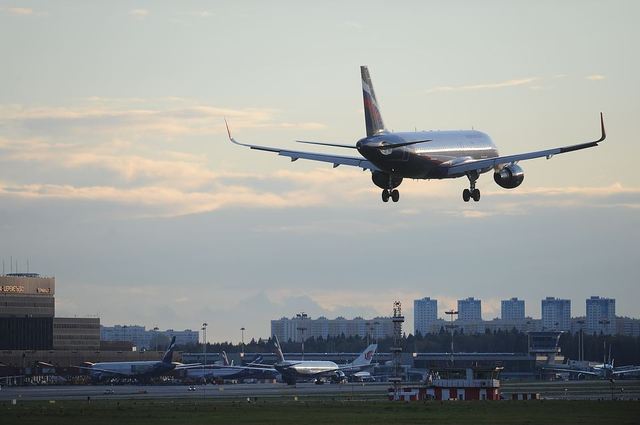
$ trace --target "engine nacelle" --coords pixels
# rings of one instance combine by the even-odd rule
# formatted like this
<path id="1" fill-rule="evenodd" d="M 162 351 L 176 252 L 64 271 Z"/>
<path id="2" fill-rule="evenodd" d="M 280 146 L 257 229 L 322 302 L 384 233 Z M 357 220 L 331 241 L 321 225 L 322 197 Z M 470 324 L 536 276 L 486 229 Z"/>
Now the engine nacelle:
<path id="1" fill-rule="evenodd" d="M 500 186 L 504 188 L 511 189 L 518 187 L 522 183 L 524 179 L 524 172 L 522 168 L 515 164 L 511 164 L 502 168 L 501 170 L 494 173 L 494 181 Z"/>
<path id="2" fill-rule="evenodd" d="M 394 176 L 391 180 L 391 187 L 389 183 L 389 174 L 382 172 L 378 171 L 374 171 L 372 174 L 372 180 L 375 185 L 383 189 L 395 188 L 399 186 L 402 182 L 403 178 Z"/>

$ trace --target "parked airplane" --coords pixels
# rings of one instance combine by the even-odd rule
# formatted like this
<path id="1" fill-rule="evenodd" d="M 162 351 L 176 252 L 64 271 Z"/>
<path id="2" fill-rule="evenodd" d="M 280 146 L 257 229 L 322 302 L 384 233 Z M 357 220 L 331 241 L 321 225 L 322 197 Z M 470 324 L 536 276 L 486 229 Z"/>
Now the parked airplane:
<path id="1" fill-rule="evenodd" d="M 75 366 L 80 369 L 88 370 L 92 379 L 99 380 L 110 378 L 130 378 L 142 380 L 167 374 L 173 370 L 188 369 L 200 366 L 196 364 L 191 364 L 187 365 L 172 361 L 175 344 L 175 335 L 160 361 L 140 361 L 118 362 L 107 362 L 89 363 L 89 367 Z"/>
<path id="2" fill-rule="evenodd" d="M 257 363 L 262 360 L 262 356 L 258 356 L 251 362 L 245 366 L 237 366 L 228 360 L 227 354 L 223 351 L 221 355 L 222 362 L 209 365 L 190 368 L 186 371 L 187 377 L 202 380 L 204 378 L 208 380 L 228 380 L 251 379 L 275 379 L 279 373 L 271 366 Z"/>
<path id="3" fill-rule="evenodd" d="M 311 360 L 289 361 L 285 359 L 280 345 L 278 339 L 274 336 L 275 349 L 279 360 L 273 366 L 281 374 L 284 381 L 290 385 L 294 385 L 298 379 L 304 379 L 315 378 L 316 380 L 324 378 L 331 378 L 341 380 L 345 379 L 348 374 L 354 374 L 370 365 L 377 348 L 377 344 L 370 344 L 353 362 L 343 365 L 338 365 L 332 361 Z"/>
<path id="4" fill-rule="evenodd" d="M 609 352 L 607 357 L 606 348 L 602 364 L 593 364 L 589 362 L 582 362 L 569 360 L 568 363 L 558 366 L 545 366 L 544 369 L 554 371 L 560 373 L 567 373 L 579 376 L 584 375 L 588 375 L 611 380 L 625 374 L 636 373 L 640 373 L 640 366 L 630 366 L 614 367 L 614 360 L 611 356 L 611 346 L 609 346 Z"/>
<path id="5" fill-rule="evenodd" d="M 396 203 L 399 199 L 399 192 L 396 188 L 401 184 L 404 178 L 419 179 L 442 179 L 467 177 L 470 184 L 469 189 L 464 189 L 462 196 L 465 202 L 480 200 L 480 191 L 475 186 L 480 174 L 493 170 L 495 183 L 504 188 L 511 189 L 518 187 L 524 181 L 524 172 L 517 162 L 531 159 L 545 157 L 549 159 L 558 154 L 566 153 L 596 146 L 606 138 L 602 112 L 600 116 L 601 137 L 595 141 L 513 155 L 500 156 L 496 146 L 487 134 L 476 130 L 453 131 L 391 132 L 385 127 L 367 67 L 361 65 L 361 72 L 366 130 L 366 137 L 359 140 L 353 145 L 306 141 L 296 141 L 301 143 L 358 150 L 361 156 L 357 157 L 325 154 L 305 151 L 298 151 L 238 142 L 231 135 L 228 124 L 225 119 L 229 138 L 233 143 L 253 149 L 277 153 L 282 156 L 290 157 L 292 161 L 303 159 L 331 163 L 334 168 L 343 165 L 353 166 L 372 171 L 372 182 L 382 189 L 382 200 L 387 203 L 390 197 Z"/>

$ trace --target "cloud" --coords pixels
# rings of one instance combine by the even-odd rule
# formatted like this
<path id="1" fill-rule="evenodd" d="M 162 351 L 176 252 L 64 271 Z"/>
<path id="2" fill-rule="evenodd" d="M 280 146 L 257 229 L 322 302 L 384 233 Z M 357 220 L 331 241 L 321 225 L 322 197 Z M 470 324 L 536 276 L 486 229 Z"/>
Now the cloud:
<path id="1" fill-rule="evenodd" d="M 17 7 L 6 8 L 9 14 L 17 16 L 24 16 L 33 15 L 34 12 L 32 8 Z"/>
<path id="2" fill-rule="evenodd" d="M 530 77 L 528 78 L 514 79 L 493 83 L 486 83 L 455 86 L 438 86 L 427 90 L 427 93 L 442 92 L 465 91 L 483 90 L 492 89 L 497 89 L 520 86 L 526 86 L 541 79 L 537 77 Z"/>
<path id="3" fill-rule="evenodd" d="M 129 11 L 129 15 L 133 16 L 139 19 L 142 19 L 148 16 L 149 15 L 149 11 L 146 9 L 133 9 Z"/>
<path id="4" fill-rule="evenodd" d="M 604 75 L 598 74 L 595 74 L 584 77 L 588 80 L 593 81 L 597 81 L 604 80 L 606 77 Z"/>
<path id="5" fill-rule="evenodd" d="M 90 98 L 86 104 L 67 107 L 26 107 L 18 105 L 0 105 L 0 125 L 33 134 L 45 134 L 49 137 L 64 134 L 91 134 L 94 138 L 97 133 L 104 137 L 108 135 L 159 135 L 165 138 L 195 135 L 225 134 L 224 118 L 227 118 L 232 130 L 246 128 L 296 128 L 316 130 L 326 127 L 323 123 L 311 122 L 280 122 L 276 120 L 277 110 L 267 108 L 255 108 L 235 109 L 212 106 L 181 98 L 147 99 L 112 99 Z"/>

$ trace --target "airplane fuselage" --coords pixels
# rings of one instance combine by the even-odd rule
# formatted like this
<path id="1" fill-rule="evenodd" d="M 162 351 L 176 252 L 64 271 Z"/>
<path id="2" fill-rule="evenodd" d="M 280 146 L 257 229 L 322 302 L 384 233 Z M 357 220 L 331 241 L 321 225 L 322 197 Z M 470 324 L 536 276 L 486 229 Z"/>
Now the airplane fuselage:
<path id="1" fill-rule="evenodd" d="M 431 179 L 454 178 L 464 175 L 448 174 L 448 167 L 469 161 L 499 157 L 499 153 L 496 146 L 488 135 L 480 131 L 470 130 L 468 131 L 434 131 L 412 132 L 382 133 L 359 140 L 356 145 L 358 152 L 381 170 L 396 177 L 420 179 Z M 411 142 L 421 141 L 425 142 L 386 150 L 378 148 L 384 145 L 394 145 Z M 491 167 L 478 171 L 481 173 L 490 171 Z"/>
<path id="2" fill-rule="evenodd" d="M 169 372 L 177 366 L 172 363 L 166 363 L 159 361 L 136 361 L 134 362 L 106 362 L 93 364 L 92 369 L 90 372 L 92 376 L 107 376 L 111 374 L 119 376 L 141 377 L 156 376 Z"/>
<path id="3" fill-rule="evenodd" d="M 290 374 L 294 373 L 299 376 L 311 376 L 330 373 L 339 370 L 339 366 L 335 362 L 329 361 L 301 361 L 297 362 L 285 362 L 274 365 L 275 369 L 284 374 Z"/>

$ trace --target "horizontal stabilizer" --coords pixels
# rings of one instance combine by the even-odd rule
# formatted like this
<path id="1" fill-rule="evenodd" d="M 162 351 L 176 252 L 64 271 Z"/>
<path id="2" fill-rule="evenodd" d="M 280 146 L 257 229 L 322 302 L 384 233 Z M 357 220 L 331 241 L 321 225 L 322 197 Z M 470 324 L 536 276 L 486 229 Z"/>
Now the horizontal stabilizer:
<path id="1" fill-rule="evenodd" d="M 326 146 L 333 147 L 347 148 L 356 149 L 356 146 L 352 145 L 337 144 L 322 142 L 306 141 L 296 140 L 297 143 Z"/>
<path id="2" fill-rule="evenodd" d="M 395 148 L 407 146 L 421 143 L 430 142 L 431 140 L 432 139 L 427 139 L 425 140 L 413 141 L 394 144 L 385 144 L 378 146 L 371 146 L 372 148 L 382 150 L 394 149 Z"/>

